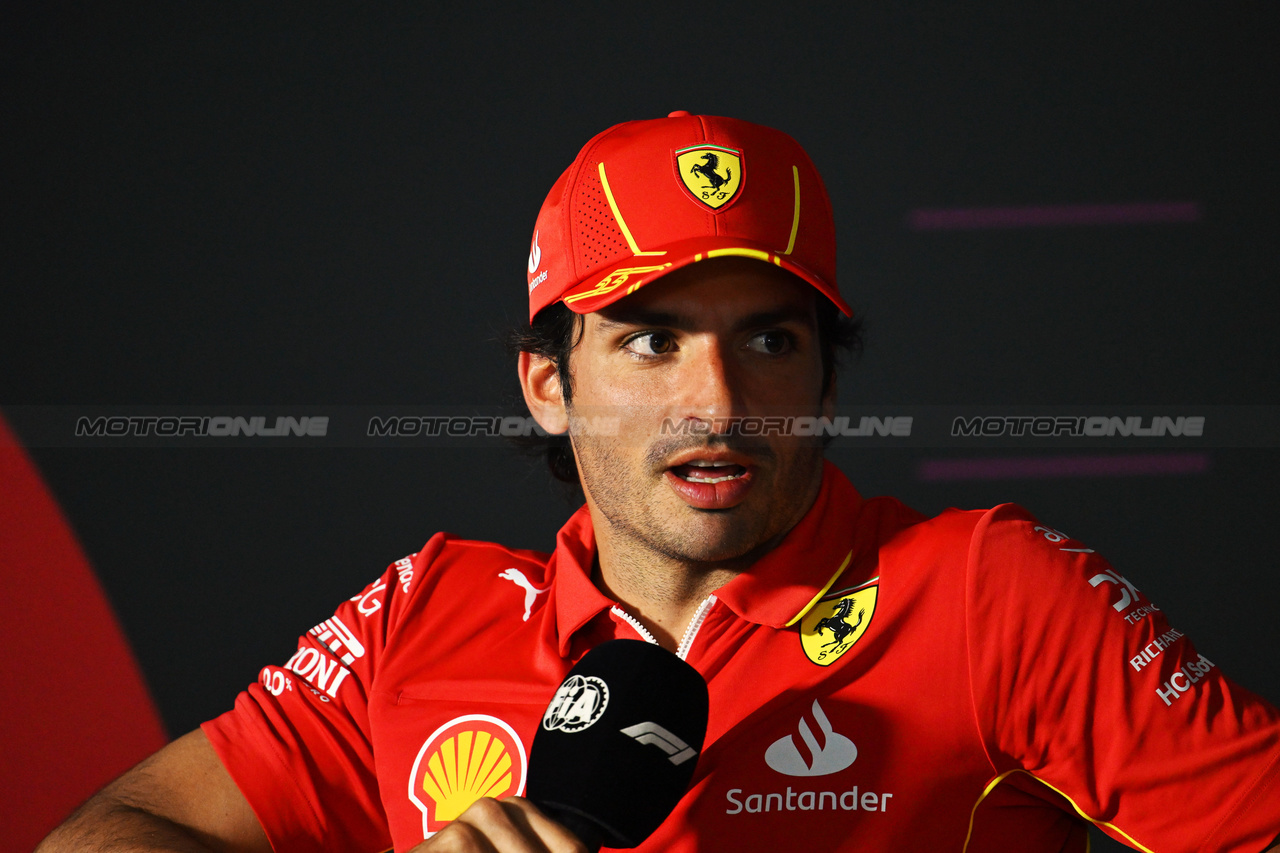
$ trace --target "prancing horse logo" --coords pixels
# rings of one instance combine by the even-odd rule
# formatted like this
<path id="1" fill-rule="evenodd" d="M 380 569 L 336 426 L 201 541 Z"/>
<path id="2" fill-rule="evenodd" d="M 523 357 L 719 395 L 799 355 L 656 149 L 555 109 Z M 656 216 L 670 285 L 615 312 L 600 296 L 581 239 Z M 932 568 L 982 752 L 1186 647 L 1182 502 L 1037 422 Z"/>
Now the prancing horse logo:
<path id="1" fill-rule="evenodd" d="M 876 608 L 879 590 L 879 577 L 827 594 L 803 616 L 800 625 L 800 637 L 803 650 L 810 661 L 821 666 L 831 665 L 854 647 L 872 624 Z"/>
<path id="2" fill-rule="evenodd" d="M 734 200 L 742 187 L 743 175 L 742 151 L 706 143 L 676 151 L 676 162 L 677 172 L 684 187 L 692 198 L 714 211 L 719 211 Z"/>
<path id="3" fill-rule="evenodd" d="M 719 166 L 719 156 L 714 152 L 708 151 L 701 156 L 702 163 L 696 163 L 690 167 L 690 173 L 702 176 L 708 183 L 703 185 L 703 189 L 709 189 L 714 193 L 719 191 L 721 187 L 730 181 L 732 177 L 732 169 L 726 169 L 726 174 L 722 176 L 716 173 L 715 169 Z"/>
<path id="4" fill-rule="evenodd" d="M 857 622 L 850 626 L 847 620 L 852 610 L 854 598 L 841 599 L 832 615 L 822 619 L 817 623 L 816 632 L 819 636 L 823 635 L 824 629 L 830 629 L 835 637 L 824 646 L 839 646 L 851 632 L 852 633 L 860 626 L 865 615 L 865 608 L 859 611 Z"/>

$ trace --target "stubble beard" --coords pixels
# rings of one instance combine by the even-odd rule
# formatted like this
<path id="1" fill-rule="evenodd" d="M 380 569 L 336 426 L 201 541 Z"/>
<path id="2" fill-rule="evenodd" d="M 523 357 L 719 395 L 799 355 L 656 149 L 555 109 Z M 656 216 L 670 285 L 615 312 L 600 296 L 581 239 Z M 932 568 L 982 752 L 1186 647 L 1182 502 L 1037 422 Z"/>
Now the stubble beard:
<path id="1" fill-rule="evenodd" d="M 804 501 L 806 510 L 815 494 L 820 477 L 822 452 L 818 443 L 782 465 L 773 449 L 764 444 L 749 444 L 736 437 L 670 436 L 655 440 L 638 463 L 626 453 L 627 448 L 620 438 L 590 435 L 572 428 L 576 417 L 570 412 L 571 439 L 583 488 L 617 535 L 627 542 L 628 562 L 646 562 L 644 552 L 669 561 L 713 567 L 743 562 L 754 562 L 804 515 L 794 501 Z M 691 448 L 719 448 L 727 446 L 745 451 L 763 463 L 746 502 L 725 510 L 699 510 L 685 504 L 665 482 L 666 461 L 675 453 Z"/>

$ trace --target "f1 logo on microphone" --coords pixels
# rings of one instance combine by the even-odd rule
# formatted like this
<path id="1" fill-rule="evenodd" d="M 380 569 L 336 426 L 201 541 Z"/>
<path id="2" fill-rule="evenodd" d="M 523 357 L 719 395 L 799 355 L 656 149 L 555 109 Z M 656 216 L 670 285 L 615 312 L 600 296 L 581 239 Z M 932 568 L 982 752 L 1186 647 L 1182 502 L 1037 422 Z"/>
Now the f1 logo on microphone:
<path id="1" fill-rule="evenodd" d="M 676 766 L 697 755 L 697 751 L 671 732 L 655 722 L 644 722 L 619 730 L 624 734 L 643 744 L 650 744 L 658 747 L 668 754 L 670 762 Z"/>

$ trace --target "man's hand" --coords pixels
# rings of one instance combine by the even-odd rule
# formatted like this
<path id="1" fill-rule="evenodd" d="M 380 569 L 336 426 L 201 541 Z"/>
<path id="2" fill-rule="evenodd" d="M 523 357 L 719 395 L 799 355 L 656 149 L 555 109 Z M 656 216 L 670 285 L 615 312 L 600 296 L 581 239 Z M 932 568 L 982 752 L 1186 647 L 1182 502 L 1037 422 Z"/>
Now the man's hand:
<path id="1" fill-rule="evenodd" d="M 414 848 L 411 853 L 537 853 L 587 853 L 587 848 L 569 830 L 547 817 L 528 800 L 516 796 L 501 801 L 486 797 L 478 800 L 461 815 L 430 838 Z"/>
<path id="2" fill-rule="evenodd" d="M 216 755 L 203 732 L 197 730 L 178 739 L 126 773 L 93 797 L 42 842 L 36 853 L 81 853 L 98 850 L 127 851 L 215 851 L 219 853 L 270 853 L 271 847 L 254 813 Z"/>

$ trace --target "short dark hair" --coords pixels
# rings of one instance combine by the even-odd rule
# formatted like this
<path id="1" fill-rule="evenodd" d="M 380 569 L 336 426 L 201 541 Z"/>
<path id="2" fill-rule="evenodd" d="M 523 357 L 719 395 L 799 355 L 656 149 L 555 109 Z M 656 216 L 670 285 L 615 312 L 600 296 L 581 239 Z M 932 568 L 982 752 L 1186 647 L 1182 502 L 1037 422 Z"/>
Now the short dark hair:
<path id="1" fill-rule="evenodd" d="M 565 402 L 571 402 L 573 390 L 569 361 L 572 350 L 580 343 L 584 326 L 582 316 L 573 312 L 560 301 L 539 312 L 530 324 L 513 329 L 506 336 L 507 347 L 513 357 L 523 352 L 544 357 L 555 363 Z M 823 371 L 823 389 L 830 388 L 844 355 L 859 356 L 863 350 L 862 319 L 846 317 L 829 299 L 819 297 L 817 301 L 817 324 Z M 580 480 L 568 435 L 531 435 L 514 439 L 526 451 L 544 456 L 551 474 L 558 480 L 571 485 L 580 486 Z"/>

